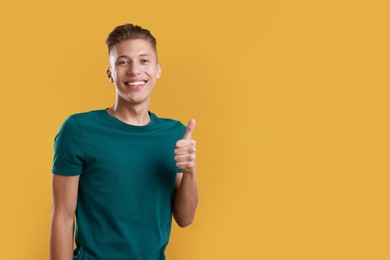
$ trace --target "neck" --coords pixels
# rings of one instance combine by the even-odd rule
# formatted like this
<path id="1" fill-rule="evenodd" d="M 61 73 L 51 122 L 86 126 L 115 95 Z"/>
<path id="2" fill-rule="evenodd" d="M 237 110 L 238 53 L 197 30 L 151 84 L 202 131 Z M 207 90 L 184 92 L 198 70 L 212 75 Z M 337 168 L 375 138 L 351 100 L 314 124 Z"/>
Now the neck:
<path id="1" fill-rule="evenodd" d="M 109 114 L 128 124 L 138 126 L 142 126 L 147 125 L 150 121 L 150 117 L 148 111 L 148 105 L 136 105 L 127 103 L 117 102 L 120 100 L 117 100 L 115 104 L 108 109 Z"/>

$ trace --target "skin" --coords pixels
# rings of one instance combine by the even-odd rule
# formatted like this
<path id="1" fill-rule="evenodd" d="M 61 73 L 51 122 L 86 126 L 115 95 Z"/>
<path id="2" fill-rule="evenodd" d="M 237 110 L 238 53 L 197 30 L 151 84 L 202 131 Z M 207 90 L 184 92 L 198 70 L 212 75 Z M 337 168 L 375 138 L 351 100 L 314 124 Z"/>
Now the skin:
<path id="1" fill-rule="evenodd" d="M 109 56 L 110 66 L 107 70 L 108 81 L 114 83 L 116 91 L 116 103 L 106 111 L 113 116 L 126 123 L 139 126 L 146 125 L 150 122 L 149 112 L 149 104 L 154 87 L 161 74 L 161 66 L 157 61 L 157 54 L 148 41 L 141 39 L 125 40 L 113 46 Z M 50 246 L 50 260 L 68 260 L 73 259 L 73 253 L 74 219 L 77 202 L 79 176 L 64 176 L 53 174 L 52 179 L 53 201 Z M 193 221 L 198 203 L 198 188 L 196 170 L 196 142 L 192 138 L 196 120 L 191 119 L 182 139 L 177 141 L 176 148 L 173 152 L 175 157 L 177 167 L 183 171 L 176 176 L 176 191 L 173 208 L 173 216 L 180 228 L 190 225 Z M 129 82 L 138 82 L 143 84 L 130 87 Z"/>
<path id="2" fill-rule="evenodd" d="M 50 239 L 50 260 L 69 260 L 73 259 L 73 242 L 74 220 L 74 216 L 77 203 L 77 199 L 79 176 L 74 176 L 70 177 L 53 174 L 52 177 L 53 202 L 52 213 L 51 234 Z"/>
<path id="3" fill-rule="evenodd" d="M 148 112 L 151 95 L 157 80 L 161 75 L 161 65 L 157 63 L 157 55 L 153 48 L 148 41 L 140 39 L 124 41 L 115 45 L 110 52 L 110 66 L 107 70 L 107 76 L 110 82 L 114 83 L 116 90 L 116 103 L 109 109 L 109 113 L 126 123 L 134 125 L 144 125 L 148 124 L 150 120 Z M 132 88 L 125 84 L 130 81 L 135 82 L 145 81 L 146 83 L 139 89 Z"/>
<path id="4" fill-rule="evenodd" d="M 176 192 L 173 209 L 173 215 L 176 222 L 180 227 L 185 227 L 191 224 L 194 218 L 198 202 L 198 188 L 196 170 L 196 142 L 192 139 L 192 135 L 195 125 L 195 121 L 193 118 L 188 124 L 185 134 L 181 140 L 177 141 L 174 153 L 175 154 L 176 166 L 184 172 L 177 174 L 176 181 Z"/>

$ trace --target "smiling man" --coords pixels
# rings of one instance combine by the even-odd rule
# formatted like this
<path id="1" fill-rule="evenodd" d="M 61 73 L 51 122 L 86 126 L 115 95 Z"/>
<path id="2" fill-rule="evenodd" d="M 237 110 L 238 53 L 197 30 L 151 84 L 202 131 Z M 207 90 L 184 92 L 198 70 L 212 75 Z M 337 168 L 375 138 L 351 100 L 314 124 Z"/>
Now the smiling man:
<path id="1" fill-rule="evenodd" d="M 169 240 L 172 219 L 172 215 L 179 226 L 184 227 L 192 223 L 198 203 L 198 189 L 196 173 L 196 143 L 191 137 L 195 124 L 191 119 L 187 127 L 176 120 L 161 118 L 149 111 L 149 104 L 154 87 L 161 74 L 161 66 L 158 61 L 155 39 L 148 30 L 131 24 L 116 27 L 105 40 L 108 48 L 110 65 L 107 71 L 108 80 L 116 86 L 116 101 L 111 107 L 70 115 L 64 122 L 55 138 L 52 173 L 53 202 L 50 247 L 51 260 L 93 260 L 97 259 L 108 260 L 155 260 L 165 259 L 164 253 Z M 74 238 L 74 227 L 77 231 Z M 72 247 L 75 241 L 76 248 Z"/>

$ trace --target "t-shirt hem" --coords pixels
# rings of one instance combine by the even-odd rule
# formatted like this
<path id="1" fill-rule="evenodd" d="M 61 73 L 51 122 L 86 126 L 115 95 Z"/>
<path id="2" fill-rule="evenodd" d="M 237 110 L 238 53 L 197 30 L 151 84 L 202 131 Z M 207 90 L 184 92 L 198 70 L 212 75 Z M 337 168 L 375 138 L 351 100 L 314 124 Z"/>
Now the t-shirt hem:
<path id="1" fill-rule="evenodd" d="M 71 171 L 58 168 L 53 168 L 52 171 L 53 175 L 54 174 L 65 176 L 74 176 L 81 175 L 81 171 L 77 170 L 78 171 Z"/>

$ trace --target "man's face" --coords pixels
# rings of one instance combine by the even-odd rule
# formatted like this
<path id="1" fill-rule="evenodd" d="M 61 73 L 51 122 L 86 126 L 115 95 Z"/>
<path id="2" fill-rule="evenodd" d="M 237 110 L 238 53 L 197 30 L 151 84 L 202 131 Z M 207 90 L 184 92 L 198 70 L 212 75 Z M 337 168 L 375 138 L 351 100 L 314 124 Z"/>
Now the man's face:
<path id="1" fill-rule="evenodd" d="M 161 65 L 157 63 L 157 58 L 155 50 L 147 40 L 138 39 L 124 41 L 117 44 L 112 47 L 109 57 L 110 61 L 110 66 L 107 72 L 109 80 L 115 83 L 117 93 L 117 97 L 126 102 L 136 105 L 143 104 L 148 105 L 156 80 L 161 76 Z"/>

